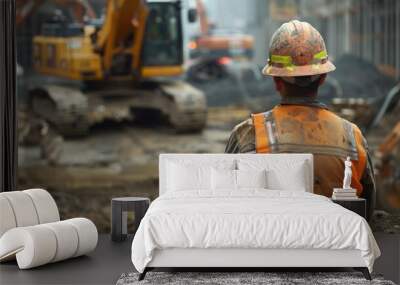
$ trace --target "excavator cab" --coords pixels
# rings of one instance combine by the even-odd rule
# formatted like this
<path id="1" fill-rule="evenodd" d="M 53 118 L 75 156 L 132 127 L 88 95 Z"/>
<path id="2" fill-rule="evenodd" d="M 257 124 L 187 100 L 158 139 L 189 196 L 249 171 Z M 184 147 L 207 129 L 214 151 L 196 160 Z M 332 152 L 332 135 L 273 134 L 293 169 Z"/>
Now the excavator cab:
<path id="1" fill-rule="evenodd" d="M 153 66 L 175 66 L 183 64 L 182 35 L 182 26 L 180 14 L 180 6 L 179 2 L 149 2 L 148 5 L 149 12 L 143 42 L 142 64 L 144 67 Z"/>

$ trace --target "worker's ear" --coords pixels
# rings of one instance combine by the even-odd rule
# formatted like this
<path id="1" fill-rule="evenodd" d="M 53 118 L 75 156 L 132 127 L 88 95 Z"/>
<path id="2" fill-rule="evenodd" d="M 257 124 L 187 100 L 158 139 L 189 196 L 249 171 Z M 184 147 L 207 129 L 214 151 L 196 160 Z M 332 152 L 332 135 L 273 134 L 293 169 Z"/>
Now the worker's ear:
<path id="1" fill-rule="evenodd" d="M 273 77 L 273 78 L 275 85 L 276 90 L 280 93 L 282 92 L 284 88 L 284 84 L 282 79 L 279 77 Z"/>
<path id="2" fill-rule="evenodd" d="M 321 86 L 325 81 L 327 74 L 322 74 L 320 77 L 319 82 L 319 86 Z"/>

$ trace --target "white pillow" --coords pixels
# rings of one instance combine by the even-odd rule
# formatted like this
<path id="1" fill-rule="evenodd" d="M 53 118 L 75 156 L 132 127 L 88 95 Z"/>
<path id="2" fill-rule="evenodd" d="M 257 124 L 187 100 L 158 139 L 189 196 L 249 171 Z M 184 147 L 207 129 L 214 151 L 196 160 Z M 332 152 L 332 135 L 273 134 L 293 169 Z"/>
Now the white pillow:
<path id="1" fill-rule="evenodd" d="M 169 159 L 166 164 L 166 187 L 167 191 L 182 191 L 203 190 L 210 191 L 212 190 L 211 183 L 211 168 L 222 169 L 236 169 L 236 160 L 217 160 L 211 161 L 207 159 L 199 160 L 182 159 L 176 158 L 178 159 Z"/>
<path id="2" fill-rule="evenodd" d="M 262 169 L 266 170 L 267 189 L 276 190 L 303 191 L 307 191 L 309 189 L 308 184 L 310 183 L 308 177 L 308 164 L 304 161 L 300 161 L 296 162 L 284 160 L 278 160 L 270 161 L 262 159 L 247 160 L 240 159 L 238 162 L 238 170 L 249 170 L 254 171 Z"/>
<path id="3" fill-rule="evenodd" d="M 236 170 L 226 169 L 220 169 L 212 168 L 211 173 L 212 173 L 211 178 L 212 176 L 211 182 L 212 180 L 212 189 L 215 190 L 227 190 L 229 191 L 236 190 L 237 186 L 236 177 Z"/>
<path id="4" fill-rule="evenodd" d="M 267 188 L 267 172 L 264 168 L 264 170 L 236 170 L 237 182 L 237 188 Z"/>
<path id="5" fill-rule="evenodd" d="M 292 164 L 290 168 L 275 168 L 267 170 L 268 189 L 279 190 L 297 191 L 306 192 L 307 187 L 308 183 L 307 182 L 307 178 L 305 169 L 305 163 L 305 162 Z"/>
<path id="6" fill-rule="evenodd" d="M 168 163 L 168 170 L 167 187 L 168 191 L 183 191 L 211 189 L 211 167 L 201 166 L 189 166 L 180 164 L 172 163 Z"/>
<path id="7" fill-rule="evenodd" d="M 247 188 L 245 189 L 254 188 L 267 188 L 267 183 L 266 170 L 252 170 L 254 171 L 240 170 L 218 169 L 212 168 L 211 173 L 212 189 L 217 191 L 226 190 L 231 191 L 238 190 L 242 188 Z"/>

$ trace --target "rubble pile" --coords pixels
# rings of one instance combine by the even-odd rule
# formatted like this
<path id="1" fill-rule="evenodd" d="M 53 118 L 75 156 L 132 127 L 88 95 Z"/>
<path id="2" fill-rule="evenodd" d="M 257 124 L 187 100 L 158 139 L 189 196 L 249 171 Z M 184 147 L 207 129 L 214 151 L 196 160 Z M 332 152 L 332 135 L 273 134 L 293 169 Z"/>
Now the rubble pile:
<path id="1" fill-rule="evenodd" d="M 370 224 L 373 231 L 376 232 L 383 232 L 391 234 L 400 234 L 400 215 L 391 214 L 386 212 L 382 210 L 376 210 L 373 215 L 372 220 Z"/>
<path id="2" fill-rule="evenodd" d="M 334 97 L 341 96 L 345 98 L 356 98 L 368 100 L 369 103 L 376 104 L 380 103 L 391 88 L 395 85 L 395 81 L 382 73 L 371 63 L 356 56 L 347 54 L 342 56 L 333 63 L 336 65 L 336 70 L 328 75 L 329 76 L 325 83 L 321 88 L 319 94 L 319 100 L 324 103 L 329 105 Z M 239 77 L 228 73 L 225 77 L 205 82 L 199 82 L 193 81 L 192 84 L 206 93 L 209 106 L 248 105 L 251 109 L 252 102 L 257 102 L 257 105 L 262 104 L 265 110 L 279 103 L 279 97 L 277 94 L 271 77 L 262 76 L 262 78 L 258 78 L 251 72 L 243 70 Z"/>
<path id="3" fill-rule="evenodd" d="M 279 101 L 279 96 L 277 96 L 273 82 L 271 77 L 266 77 L 261 75 L 261 69 L 253 64 L 247 64 L 239 67 L 228 69 L 224 72 L 222 77 L 216 78 L 210 78 L 210 80 L 198 81 L 194 77 L 188 76 L 187 80 L 206 94 L 208 106 L 215 107 L 219 107 L 237 105 L 251 106 L 256 100 L 258 106 L 260 102 L 266 107 L 272 106 Z"/>
<path id="4" fill-rule="evenodd" d="M 334 63 L 336 67 L 335 71 L 329 74 L 338 81 L 343 91 L 343 96 L 350 98 L 360 98 L 369 99 L 373 101 L 378 101 L 382 99 L 395 84 L 394 80 L 381 73 L 373 64 L 354 55 L 346 54 L 337 59 Z"/>

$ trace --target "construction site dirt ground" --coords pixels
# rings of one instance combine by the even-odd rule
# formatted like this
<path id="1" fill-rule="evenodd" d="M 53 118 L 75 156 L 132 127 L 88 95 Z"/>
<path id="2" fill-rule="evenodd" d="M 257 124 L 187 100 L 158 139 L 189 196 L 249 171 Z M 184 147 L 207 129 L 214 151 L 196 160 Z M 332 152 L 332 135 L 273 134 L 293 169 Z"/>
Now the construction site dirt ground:
<path id="1" fill-rule="evenodd" d="M 163 153 L 223 153 L 231 130 L 235 125 L 249 116 L 250 112 L 247 108 L 235 107 L 216 108 L 209 108 L 207 126 L 202 133 L 177 134 L 167 126 L 157 125 L 139 125 L 127 122 L 121 124 L 109 123 L 95 126 L 87 137 L 76 139 L 64 139 L 61 156 L 57 165 L 50 165 L 42 158 L 39 146 L 19 147 L 18 189 L 36 188 L 40 187 L 49 190 L 54 197 L 59 207 L 63 219 L 81 216 L 89 218 L 95 222 L 100 232 L 110 232 L 110 205 L 112 197 L 127 196 L 141 196 L 153 199 L 158 196 L 158 154 Z"/>
<path id="2" fill-rule="evenodd" d="M 207 126 L 202 133 L 177 134 L 169 126 L 157 124 L 138 125 L 132 122 L 116 123 L 106 123 L 93 127 L 87 137 L 64 140 L 60 160 L 56 165 L 51 165 L 41 157 L 41 151 L 39 146 L 19 147 L 18 188 L 22 189 L 42 187 L 50 191 L 55 198 L 63 219 L 79 216 L 87 217 L 94 221 L 100 232 L 106 233 L 110 231 L 110 202 L 112 197 L 129 196 L 140 196 L 155 199 L 158 195 L 158 154 L 163 153 L 223 153 L 233 127 L 240 122 L 249 117 L 251 110 L 246 107 L 209 107 L 208 112 L 208 121 Z M 377 211 L 371 223 L 373 230 L 394 233 L 400 233 L 400 215 L 391 215 L 384 211 Z M 386 132 L 382 130 L 381 132 L 371 132 L 367 137 L 371 153 L 382 140 Z"/>

